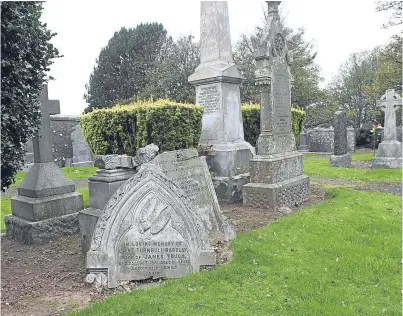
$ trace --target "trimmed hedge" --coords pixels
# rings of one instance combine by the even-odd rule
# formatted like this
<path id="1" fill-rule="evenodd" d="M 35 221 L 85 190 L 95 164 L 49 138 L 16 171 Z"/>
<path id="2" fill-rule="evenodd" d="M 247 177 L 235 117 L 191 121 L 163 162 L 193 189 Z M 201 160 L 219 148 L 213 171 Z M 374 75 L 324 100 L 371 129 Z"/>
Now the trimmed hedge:
<path id="1" fill-rule="evenodd" d="M 161 151 L 167 151 L 192 147 L 197 148 L 202 128 L 202 121 L 203 107 L 189 104 L 183 104 L 166 100 L 159 100 L 153 103 L 144 101 L 133 103 L 126 105 L 117 105 L 114 107 L 106 109 L 98 109 L 86 114 L 81 115 L 80 124 L 86 139 L 94 155 L 113 154 L 120 154 L 135 155 L 136 150 L 151 143 L 158 145 Z"/>
<path id="2" fill-rule="evenodd" d="M 256 142 L 258 138 L 260 131 L 260 105 L 256 104 L 241 105 L 242 110 L 244 130 L 245 140 L 249 142 L 252 146 L 256 146 Z M 299 143 L 299 136 L 302 130 L 306 116 L 306 113 L 302 110 L 298 108 L 291 108 L 292 118 L 292 130 L 295 137 L 297 147 Z"/>
<path id="3" fill-rule="evenodd" d="M 147 101 L 137 102 L 126 105 L 119 105 L 106 109 L 97 109 L 89 113 L 81 115 L 80 123 L 84 136 L 94 155 L 117 154 L 135 155 L 137 149 L 152 143 L 158 145 L 161 151 L 167 151 L 188 148 L 198 148 L 198 143 L 201 136 L 203 107 L 190 104 L 179 103 L 168 100 L 159 100 L 153 103 Z M 244 125 L 245 140 L 256 146 L 256 142 L 260 132 L 260 106 L 256 104 L 241 105 Z M 299 138 L 305 119 L 305 112 L 299 109 L 292 108 L 292 128 L 298 146 Z"/>

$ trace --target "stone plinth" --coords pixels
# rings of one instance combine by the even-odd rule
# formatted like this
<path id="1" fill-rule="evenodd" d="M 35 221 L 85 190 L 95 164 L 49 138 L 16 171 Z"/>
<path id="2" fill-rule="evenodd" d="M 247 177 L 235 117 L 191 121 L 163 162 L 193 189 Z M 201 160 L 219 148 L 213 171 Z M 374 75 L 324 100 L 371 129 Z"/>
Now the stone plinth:
<path id="1" fill-rule="evenodd" d="M 373 158 L 372 163 L 372 168 L 402 168 L 402 143 L 398 141 L 392 141 L 384 141 L 379 144 L 376 154 L 375 158 Z"/>
<path id="2" fill-rule="evenodd" d="M 52 100 L 48 100 L 47 87 L 46 85 L 41 96 L 41 111 L 42 115 L 40 128 L 33 140 L 34 163 L 18 189 L 18 195 L 11 199 L 11 203 L 12 215 L 5 218 L 6 230 L 6 234 L 21 241 L 31 244 L 33 243 L 38 244 L 53 240 L 59 236 L 72 234 L 78 231 L 77 219 L 78 211 L 83 210 L 83 199 L 81 194 L 75 192 L 75 186 L 73 182 L 67 179 L 53 160 L 49 113 L 59 112 L 59 103 Z"/>
<path id="3" fill-rule="evenodd" d="M 189 82 L 196 87 L 196 104 L 204 106 L 202 122 L 202 134 L 199 143 L 202 151 L 208 152 L 210 170 L 218 177 L 231 177 L 244 173 L 247 169 L 249 160 L 255 155 L 255 148 L 244 140 L 244 134 L 241 107 L 239 85 L 244 78 L 238 70 L 233 61 L 230 36 L 230 31 L 227 2 L 221 1 L 201 1 L 201 38 L 200 42 L 201 56 L 201 63 L 189 78 Z"/>
<path id="4" fill-rule="evenodd" d="M 268 6 L 266 25 L 255 55 L 256 65 L 256 84 L 260 89 L 261 103 L 260 112 L 261 132 L 257 142 L 258 154 L 250 160 L 250 183 L 243 186 L 243 205 L 274 210 L 284 206 L 295 206 L 308 199 L 309 191 L 309 178 L 303 174 L 303 155 L 296 150 L 295 140 L 292 130 L 291 103 L 291 85 L 293 80 L 289 67 L 292 61 L 292 54 L 288 50 L 284 35 L 279 20 L 278 7 L 279 2 L 267 2 Z"/>

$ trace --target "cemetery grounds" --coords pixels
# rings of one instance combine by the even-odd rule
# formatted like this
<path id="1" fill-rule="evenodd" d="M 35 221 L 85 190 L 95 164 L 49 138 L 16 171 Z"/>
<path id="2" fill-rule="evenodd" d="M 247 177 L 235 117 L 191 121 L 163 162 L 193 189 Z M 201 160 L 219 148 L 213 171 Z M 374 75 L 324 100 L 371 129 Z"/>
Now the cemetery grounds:
<path id="1" fill-rule="evenodd" d="M 348 315 L 352 314 L 375 315 L 402 315 L 401 282 L 402 278 L 401 259 L 401 219 L 402 169 L 370 169 L 370 163 L 373 153 L 358 151 L 353 156 L 352 168 L 330 168 L 328 156 L 305 154 L 304 168 L 311 181 L 309 201 L 292 209 L 283 208 L 276 212 L 268 212 L 244 207 L 240 204 L 221 205 L 222 211 L 235 225 L 238 236 L 231 244 L 232 253 L 220 252 L 221 265 L 212 270 L 190 275 L 181 279 L 153 283 L 139 282 L 112 290 L 97 290 L 84 283 L 85 274 L 85 260 L 81 253 L 79 235 L 37 246 L 26 246 L 2 236 L 1 246 L 1 306 L 3 315 L 259 315 Z M 85 207 L 89 206 L 87 178 L 95 173 L 96 168 L 62 168 L 63 173 L 75 182 L 77 190 L 83 194 Z M 10 198 L 16 194 L 16 188 L 26 174 L 20 173 L 14 186 L 3 194 L 1 204 L 1 229 L 4 233 L 4 215 L 11 213 Z"/>

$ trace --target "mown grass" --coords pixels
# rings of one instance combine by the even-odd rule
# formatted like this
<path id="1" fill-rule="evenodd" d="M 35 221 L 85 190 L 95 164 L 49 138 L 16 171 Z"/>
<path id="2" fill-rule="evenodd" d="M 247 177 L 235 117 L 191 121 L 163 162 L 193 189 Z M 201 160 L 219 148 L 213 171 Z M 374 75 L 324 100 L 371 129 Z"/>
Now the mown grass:
<path id="1" fill-rule="evenodd" d="M 159 287 L 115 295 L 72 314 L 77 316 L 94 315 L 281 315 L 379 315 L 385 312 L 389 315 L 402 315 L 401 280 L 401 197 L 380 193 L 357 191 L 345 188 L 332 188 L 329 192 L 334 196 L 320 205 L 312 206 L 291 215 L 264 228 L 240 235 L 230 244 L 234 254 L 232 262 L 209 272 L 193 274 L 181 279 L 168 281 Z"/>
<path id="2" fill-rule="evenodd" d="M 344 179 L 354 181 L 383 182 L 402 182 L 402 169 L 369 169 L 347 168 L 330 167 L 329 158 L 321 158 L 304 160 L 304 173 L 309 176 L 336 179 Z M 370 161 L 373 157 L 373 153 L 366 153 L 364 154 L 352 154 L 352 161 Z"/>

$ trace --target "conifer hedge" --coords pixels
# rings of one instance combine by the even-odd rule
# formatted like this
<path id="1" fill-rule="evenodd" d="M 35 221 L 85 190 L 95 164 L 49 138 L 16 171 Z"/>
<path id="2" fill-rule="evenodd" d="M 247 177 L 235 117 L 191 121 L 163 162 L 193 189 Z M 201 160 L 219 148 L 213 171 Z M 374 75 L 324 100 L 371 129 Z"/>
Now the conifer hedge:
<path id="1" fill-rule="evenodd" d="M 193 147 L 197 148 L 200 136 L 201 136 L 203 107 L 190 104 L 186 104 L 174 102 L 167 100 L 159 100 L 155 102 L 138 102 L 125 105 L 118 105 L 114 107 L 106 109 L 97 109 L 87 114 L 82 114 L 80 122 L 84 136 L 90 147 L 92 152 L 96 155 L 111 154 L 120 154 L 135 155 L 136 150 L 151 143 L 158 145 L 161 151 L 168 151 Z"/>
<path id="2" fill-rule="evenodd" d="M 82 115 L 80 123 L 86 140 L 95 155 L 114 154 L 120 154 L 135 155 L 137 149 L 152 143 L 158 145 L 161 151 L 167 151 L 188 148 L 197 148 L 202 129 L 202 121 L 203 107 L 191 104 L 178 103 L 168 100 L 159 100 L 153 103 L 145 101 L 133 103 L 126 105 L 118 105 L 114 107 L 105 109 L 97 109 L 89 113 Z M 256 142 L 260 132 L 260 106 L 256 104 L 242 106 L 245 140 L 256 146 Z M 298 143 L 300 133 L 306 116 L 304 111 L 292 107 L 292 129 Z"/>

